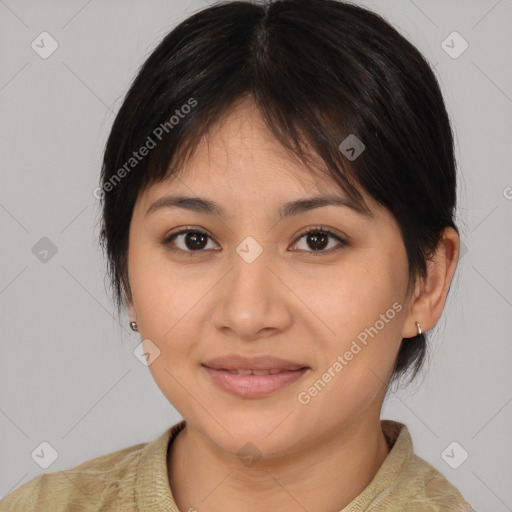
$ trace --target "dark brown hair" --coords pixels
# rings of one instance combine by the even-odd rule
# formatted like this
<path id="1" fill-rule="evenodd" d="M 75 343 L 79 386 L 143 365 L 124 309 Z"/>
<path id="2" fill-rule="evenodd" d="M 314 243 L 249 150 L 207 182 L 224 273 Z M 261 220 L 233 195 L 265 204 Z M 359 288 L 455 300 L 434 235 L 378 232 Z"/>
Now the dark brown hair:
<path id="1" fill-rule="evenodd" d="M 301 161 L 308 162 L 308 147 L 325 165 L 326 171 L 354 202 L 367 208 L 358 190 L 362 189 L 391 212 L 400 226 L 408 259 L 411 291 L 418 277 L 426 277 L 426 264 L 437 248 L 443 229 L 450 226 L 458 231 L 453 219 L 456 203 L 456 168 L 451 127 L 439 86 L 432 70 L 419 51 L 382 17 L 362 7 L 336 0 L 272 0 L 266 1 L 233 1 L 218 3 L 193 14 L 172 30 L 148 57 L 137 74 L 116 117 L 106 145 L 101 177 L 102 225 L 100 238 L 107 258 L 109 274 L 118 313 L 131 295 L 127 274 L 128 232 L 135 201 L 144 188 L 177 172 L 205 134 L 240 99 L 249 97 L 254 100 L 277 140 Z M 402 341 L 393 374 L 396 378 L 413 369 L 411 380 L 422 366 L 426 353 L 426 335 L 422 334 Z M 366 146 L 361 155 L 353 161 L 338 147 L 352 133 Z"/>

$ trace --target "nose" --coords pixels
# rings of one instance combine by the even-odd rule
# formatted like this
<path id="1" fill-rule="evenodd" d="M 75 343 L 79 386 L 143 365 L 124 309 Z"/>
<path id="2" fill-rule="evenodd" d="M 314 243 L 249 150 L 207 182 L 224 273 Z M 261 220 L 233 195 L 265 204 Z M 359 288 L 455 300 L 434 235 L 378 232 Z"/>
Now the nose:
<path id="1" fill-rule="evenodd" d="M 287 329 L 292 324 L 291 305 L 290 299 L 294 296 L 285 285 L 283 276 L 279 276 L 279 267 L 269 254 L 264 251 L 253 261 L 249 258 L 245 259 L 236 252 L 232 259 L 233 263 L 232 268 L 216 288 L 211 321 L 215 328 L 234 338 L 246 341 L 253 341 L 279 333 Z"/>

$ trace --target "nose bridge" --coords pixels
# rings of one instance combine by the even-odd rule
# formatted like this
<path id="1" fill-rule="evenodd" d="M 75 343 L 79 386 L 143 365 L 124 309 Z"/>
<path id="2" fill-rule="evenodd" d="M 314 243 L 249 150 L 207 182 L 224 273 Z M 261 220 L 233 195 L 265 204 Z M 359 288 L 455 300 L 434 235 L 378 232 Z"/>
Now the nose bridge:
<path id="1" fill-rule="evenodd" d="M 236 248 L 232 259 L 233 271 L 230 282 L 230 294 L 233 298 L 236 297 L 237 301 L 250 303 L 252 298 L 256 300 L 260 307 L 263 305 L 261 299 L 271 300 L 271 294 L 275 294 L 274 286 L 271 282 L 275 278 L 268 268 L 271 264 L 271 250 L 258 243 L 254 237 L 248 235 Z"/>
<path id="2" fill-rule="evenodd" d="M 217 328 L 229 329 L 236 333 L 238 337 L 248 339 L 257 337 L 259 332 L 271 328 L 283 329 L 289 320 L 289 315 L 282 294 L 279 289 L 282 285 L 271 270 L 272 266 L 272 256 L 271 249 L 267 250 L 252 237 L 247 237 L 236 247 L 232 257 L 232 267 L 224 282 L 222 291 L 216 300 L 214 312 L 212 319 Z"/>

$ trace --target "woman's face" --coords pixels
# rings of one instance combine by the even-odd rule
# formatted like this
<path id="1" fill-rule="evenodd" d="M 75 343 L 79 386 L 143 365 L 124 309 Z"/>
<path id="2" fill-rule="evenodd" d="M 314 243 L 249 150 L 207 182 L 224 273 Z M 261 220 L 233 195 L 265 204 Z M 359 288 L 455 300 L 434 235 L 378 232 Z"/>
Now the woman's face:
<path id="1" fill-rule="evenodd" d="M 408 262 L 398 225 L 389 212 L 365 196 L 374 216 L 366 216 L 344 205 L 289 209 L 287 216 L 279 217 L 284 204 L 328 194 L 345 197 L 327 175 L 315 178 L 279 145 L 265 128 L 258 112 L 246 102 L 233 112 L 194 154 L 179 176 L 152 186 L 139 196 L 131 219 L 128 272 L 132 295 L 130 314 L 136 322 L 150 362 L 149 368 L 161 391 L 191 426 L 224 450 L 235 453 L 250 440 L 265 457 L 292 452 L 299 444 L 318 443 L 329 434 L 351 428 L 365 421 L 378 421 L 384 393 L 403 336 L 414 336 L 404 325 L 409 307 L 407 296 Z M 277 375 L 235 375 L 225 370 L 207 370 L 206 365 L 214 359 L 233 355 L 243 357 L 264 356 L 280 358 L 289 364 L 263 360 L 263 368 L 281 370 Z M 163 198 L 182 196 L 214 202 L 223 210 L 214 214 L 196 206 L 195 210 L 164 205 Z M 252 362 L 220 361 L 218 366 L 251 369 Z M 309 228 L 315 228 L 312 234 L 303 234 Z M 171 237 L 188 229 L 190 233 Z M 318 233 L 320 228 L 333 234 Z"/>

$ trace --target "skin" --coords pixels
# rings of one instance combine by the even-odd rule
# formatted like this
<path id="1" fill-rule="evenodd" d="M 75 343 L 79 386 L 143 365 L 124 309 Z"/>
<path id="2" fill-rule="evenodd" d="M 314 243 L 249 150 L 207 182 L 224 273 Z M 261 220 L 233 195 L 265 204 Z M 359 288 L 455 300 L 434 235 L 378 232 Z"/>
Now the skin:
<path id="1" fill-rule="evenodd" d="M 137 322 L 142 341 L 148 339 L 161 351 L 149 367 L 158 387 L 188 423 L 169 449 L 168 466 L 169 483 L 178 507 L 184 512 L 193 507 L 199 512 L 276 510 L 320 512 L 341 510 L 368 486 L 390 451 L 380 426 L 380 410 L 402 338 L 415 336 L 417 320 L 425 333 L 439 320 L 458 258 L 459 239 L 455 230 L 447 228 L 434 258 L 428 265 L 428 275 L 407 295 L 408 269 L 406 253 L 398 226 L 390 212 L 363 194 L 374 215 L 368 218 L 342 205 L 322 207 L 278 221 L 277 210 L 283 202 L 341 190 L 324 175 L 315 176 L 273 139 L 253 104 L 244 100 L 213 130 L 183 167 L 179 176 L 154 184 L 141 193 L 135 205 L 129 233 L 128 272 L 131 294 L 129 305 L 130 319 Z M 309 366 L 311 370 L 297 382 L 262 398 L 243 398 L 230 394 L 214 385 L 200 363 L 231 353 L 246 355 L 269 354 Z M 403 307 L 308 404 L 299 403 L 298 394 L 310 388 L 350 347 L 357 335 L 376 322 L 396 301 Z M 177 209 L 160 209 L 146 215 L 147 208 L 159 198 L 176 193 L 207 198 L 223 205 L 228 217 Z M 345 245 L 330 237 L 323 251 L 338 247 L 337 251 L 321 256 L 313 254 L 316 246 L 301 232 L 310 226 L 321 226 L 349 242 Z M 164 245 L 164 237 L 190 227 L 209 233 L 205 247 L 191 256 L 169 250 L 195 251 L 183 235 Z M 249 264 L 235 250 L 248 235 L 255 239 L 264 252 Z M 244 465 L 236 453 L 250 441 L 262 457 L 251 466 Z"/>

